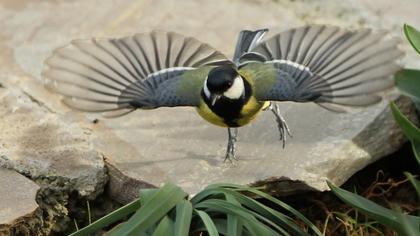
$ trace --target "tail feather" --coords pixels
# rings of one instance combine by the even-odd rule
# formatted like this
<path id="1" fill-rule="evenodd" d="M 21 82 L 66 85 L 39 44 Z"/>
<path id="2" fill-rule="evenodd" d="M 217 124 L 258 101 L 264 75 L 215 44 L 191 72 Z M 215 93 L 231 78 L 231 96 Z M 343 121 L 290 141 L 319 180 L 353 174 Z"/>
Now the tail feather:
<path id="1" fill-rule="evenodd" d="M 261 40 L 263 37 L 268 31 L 268 29 L 262 29 L 254 31 L 245 30 L 241 31 L 238 37 L 234 54 L 233 60 L 237 65 L 238 63 L 239 65 L 241 56 L 247 52 L 251 51 Z"/>

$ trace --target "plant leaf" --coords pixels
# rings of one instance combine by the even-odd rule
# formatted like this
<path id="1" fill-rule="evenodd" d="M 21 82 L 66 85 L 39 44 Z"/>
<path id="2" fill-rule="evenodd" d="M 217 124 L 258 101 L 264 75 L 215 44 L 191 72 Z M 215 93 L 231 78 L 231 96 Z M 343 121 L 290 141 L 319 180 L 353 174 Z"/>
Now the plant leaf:
<path id="1" fill-rule="evenodd" d="M 240 220 L 237 216 L 230 214 L 228 214 L 227 217 L 227 235 L 238 236 L 242 235 L 242 225 Z M 230 203 L 237 206 L 241 206 L 241 204 L 230 194 L 225 194 L 226 200 Z"/>
<path id="2" fill-rule="evenodd" d="M 259 196 L 264 198 L 274 203 L 293 214 L 296 217 L 304 222 L 315 234 L 319 236 L 323 236 L 323 235 L 315 225 L 303 215 L 292 207 L 285 203 L 275 198 L 268 194 L 263 192 L 256 189 L 250 188 L 248 191 Z"/>
<path id="3" fill-rule="evenodd" d="M 260 236 L 269 235 L 278 235 L 277 233 L 267 226 L 256 219 L 254 215 L 250 213 L 246 208 L 240 207 L 223 200 L 217 199 L 209 199 L 204 201 L 197 204 L 196 207 L 198 209 L 204 209 L 208 212 L 216 212 L 235 215 L 243 222 L 243 226 L 249 230 L 252 235 L 262 235 Z"/>
<path id="4" fill-rule="evenodd" d="M 412 146 L 412 148 L 414 155 L 416 159 L 420 166 L 420 141 L 416 140 L 412 140 L 411 142 Z"/>
<path id="5" fill-rule="evenodd" d="M 193 210 L 192 205 L 189 201 L 184 199 L 183 201 L 179 202 L 176 206 L 176 215 L 174 227 L 174 235 L 177 236 L 188 236 L 190 230 L 190 226 L 192 217 L 192 214 Z"/>
<path id="6" fill-rule="evenodd" d="M 114 211 L 99 219 L 93 223 L 83 228 L 78 231 L 71 234 L 70 236 L 83 236 L 91 234 L 100 230 L 101 229 L 118 221 L 130 214 L 134 212 L 140 208 L 140 199 L 137 199 L 132 202 Z"/>
<path id="7" fill-rule="evenodd" d="M 167 216 L 165 216 L 159 223 L 156 229 L 153 234 L 153 236 L 165 236 L 172 235 L 174 227 L 174 222 Z"/>
<path id="8" fill-rule="evenodd" d="M 208 214 L 204 211 L 198 210 L 194 210 L 199 216 L 204 224 L 209 235 L 210 236 L 219 236 L 219 234 L 216 227 L 214 223 Z"/>
<path id="9" fill-rule="evenodd" d="M 151 199 L 153 199 L 154 195 L 160 190 L 157 188 L 149 188 L 147 189 L 140 189 L 139 193 L 141 205 L 143 206 L 145 203 Z"/>
<path id="10" fill-rule="evenodd" d="M 413 27 L 407 24 L 404 24 L 404 32 L 408 40 L 415 50 L 419 53 L 420 53 L 420 32 L 418 31 Z"/>
<path id="11" fill-rule="evenodd" d="M 237 192 L 248 192 L 258 196 L 266 199 L 274 203 L 278 206 L 293 214 L 296 217 L 304 222 L 315 234 L 319 236 L 324 236 L 315 225 L 299 212 L 290 206 L 283 202 L 275 198 L 270 195 L 259 190 L 264 188 L 262 187 L 252 187 L 234 184 L 226 183 L 219 183 L 217 184 L 213 184 L 208 186 L 205 190 L 210 191 L 214 194 L 220 194 L 220 189 L 229 190 Z M 285 217 L 288 218 L 288 217 L 275 210 L 276 214 L 280 214 Z M 295 223 L 293 227 L 299 228 Z M 296 233 L 301 229 L 300 229 L 294 232 Z M 291 222 L 289 226 L 293 225 Z M 235 199 L 238 199 L 237 195 Z M 199 198 L 200 196 L 195 195 Z M 288 221 L 288 223 L 290 222 L 292 221 Z M 200 199 L 195 199 L 198 200 Z"/>
<path id="12" fill-rule="evenodd" d="M 286 229 L 290 230 L 294 235 L 309 235 L 303 231 L 300 227 L 295 224 L 291 218 L 281 213 L 262 204 L 257 201 L 238 192 L 226 189 L 223 191 L 230 191 L 225 194 L 234 196 L 242 205 L 251 210 L 250 213 L 254 212 L 259 214 L 262 218 L 263 222 L 265 219 L 269 220 L 265 223 L 272 225 L 278 231 L 284 235 L 289 234 L 283 229 L 277 226 L 281 226 Z M 258 216 L 254 214 L 255 218 L 259 218 Z M 274 225 L 271 224 L 274 223 Z"/>
<path id="13" fill-rule="evenodd" d="M 415 140 L 419 141 L 420 143 L 420 129 L 416 127 L 413 123 L 404 116 L 395 104 L 393 101 L 390 105 L 393 114 L 397 122 L 405 135 L 410 141 Z"/>
<path id="14" fill-rule="evenodd" d="M 196 210 L 194 210 L 193 219 L 193 221 L 197 221 L 195 225 L 194 226 L 190 226 L 192 227 L 192 231 L 190 231 L 190 235 L 200 235 L 197 233 L 206 232 L 207 232 L 207 228 L 206 227 L 201 219 L 201 217 L 197 214 Z M 217 229 L 218 234 L 227 235 L 227 222 L 225 218 L 219 218 L 211 217 L 212 220 Z M 199 218 L 199 220 L 196 220 L 196 218 Z"/>
<path id="15" fill-rule="evenodd" d="M 198 203 L 208 198 L 216 199 L 224 199 L 225 197 L 223 193 L 222 194 L 219 188 L 212 188 L 211 185 L 198 193 L 193 197 L 192 196 L 191 202 L 193 205 Z"/>
<path id="16" fill-rule="evenodd" d="M 153 198 L 151 198 L 147 201 L 145 201 L 144 205 L 129 219 L 122 227 L 114 231 L 112 235 L 120 236 L 121 235 L 126 235 L 136 231 L 137 233 L 140 228 L 144 232 L 150 227 L 157 222 L 169 212 L 173 208 L 188 195 L 184 191 L 173 184 L 167 183 L 156 192 L 152 194 Z"/>
<path id="17" fill-rule="evenodd" d="M 104 236 L 108 236 L 110 235 L 116 230 L 122 227 L 125 223 L 121 223 L 117 225 L 110 230 L 104 234 Z M 85 234 L 88 235 L 90 234 Z"/>
<path id="18" fill-rule="evenodd" d="M 333 193 L 343 201 L 370 217 L 382 224 L 393 229 L 399 233 L 399 235 L 412 235 L 406 232 L 410 232 L 413 227 L 415 230 L 420 222 L 420 218 L 418 217 L 403 214 L 383 207 L 365 198 L 358 195 L 337 187 L 328 182 L 328 185 Z M 410 229 L 405 228 L 409 225 Z"/>
<path id="19" fill-rule="evenodd" d="M 403 94 L 413 98 L 416 101 L 420 101 L 420 72 L 419 70 L 409 69 L 403 69 L 396 73 L 395 76 L 396 86 Z"/>
<path id="20" fill-rule="evenodd" d="M 405 172 L 404 173 L 404 174 L 407 178 L 412 184 L 416 191 L 418 195 L 419 197 L 420 195 L 420 181 L 415 178 L 411 173 Z"/>

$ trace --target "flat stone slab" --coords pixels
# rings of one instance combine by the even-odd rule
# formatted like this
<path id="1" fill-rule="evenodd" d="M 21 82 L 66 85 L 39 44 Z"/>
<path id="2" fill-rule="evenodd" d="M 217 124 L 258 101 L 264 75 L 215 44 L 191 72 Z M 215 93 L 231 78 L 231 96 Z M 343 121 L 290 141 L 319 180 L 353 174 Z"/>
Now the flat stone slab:
<path id="1" fill-rule="evenodd" d="M 364 26 L 391 30 L 394 35 L 401 35 L 402 22 L 407 21 L 414 25 L 420 25 L 417 12 L 411 10 L 420 8 L 420 2 L 412 0 L 405 4 L 373 2 L 367 0 L 345 1 L 221 1 L 216 4 L 212 1 L 156 1 L 152 0 L 136 1 L 123 0 L 116 3 L 110 0 L 82 1 L 43 1 L 28 0 L 16 2 L 8 0 L 0 4 L 1 28 L 0 39 L 0 67 L 2 83 L 9 89 L 22 90 L 25 96 L 32 99 L 39 107 L 22 108 L 18 105 L 10 107 L 7 114 L 16 109 L 18 116 L 13 116 L 2 126 L 20 137 L 27 135 L 32 142 L 42 146 L 47 153 L 50 144 L 62 153 L 73 152 L 72 144 L 87 152 L 75 152 L 68 156 L 80 155 L 84 158 L 92 157 L 89 147 L 102 153 L 122 172 L 133 179 L 152 185 L 158 185 L 168 181 L 178 184 L 188 192 L 195 193 L 208 184 L 218 182 L 255 183 L 265 184 L 276 181 L 283 176 L 295 180 L 300 180 L 319 190 L 326 189 L 325 180 L 329 179 L 338 184 L 371 162 L 397 149 L 403 141 L 402 135 L 391 116 L 386 102 L 347 114 L 333 114 L 312 104 L 282 103 L 281 109 L 295 137 L 289 140 L 286 149 L 282 149 L 274 119 L 270 113 L 263 113 L 252 125 L 239 129 L 238 156 L 241 160 L 234 165 L 223 163 L 226 141 L 226 130 L 207 124 L 190 108 L 164 108 L 151 111 L 138 111 L 127 116 L 112 120 L 99 119 L 99 123 L 91 123 L 97 116 L 90 115 L 86 116 L 71 111 L 60 104 L 59 97 L 46 92 L 39 81 L 43 61 L 55 47 L 65 45 L 73 38 L 108 37 L 118 37 L 154 29 L 169 30 L 196 37 L 231 55 L 238 32 L 242 29 L 274 28 L 278 31 L 305 24 L 324 23 L 356 28 Z M 87 163 L 65 158 L 67 164 L 55 155 L 46 155 L 37 152 L 36 161 L 26 152 L 26 160 L 33 164 L 44 171 L 52 169 L 59 173 L 67 174 L 75 166 L 83 167 Z M 43 139 L 51 128 L 42 129 L 40 123 L 47 120 L 59 123 L 61 139 L 58 143 Z M 6 137 L 12 153 L 21 154 L 14 139 Z M 419 61 L 412 50 L 406 60 L 411 65 L 420 66 Z M 27 123 L 36 124 L 32 131 L 36 138 L 28 135 Z M 412 111 L 411 105 L 403 102 L 401 107 L 407 112 Z M 96 178 L 94 173 L 88 168 L 82 170 L 91 178 Z M 94 166 L 102 166 L 101 162 L 93 157 Z M 20 163 L 21 155 L 15 155 L 15 163 Z M 14 124 L 13 120 L 18 120 L 22 127 Z M 389 100 L 395 97 L 389 94 Z"/>
<path id="2" fill-rule="evenodd" d="M 370 163 L 385 155 L 393 152 L 400 147 L 404 139 L 389 110 L 387 101 L 378 105 L 352 113 L 342 114 L 335 114 L 311 104 L 280 104 L 283 113 L 293 133 L 293 138 L 288 140 L 285 150 L 282 147 L 274 117 L 270 112 L 264 112 L 253 124 L 239 129 L 237 148 L 237 155 L 239 161 L 232 163 L 224 161 L 227 137 L 227 129 L 219 128 L 206 123 L 191 109 L 160 109 L 153 111 L 138 111 L 128 116 L 117 119 L 100 121 L 93 130 L 101 138 L 97 140 L 97 145 L 114 164 L 118 168 L 131 177 L 155 185 L 170 181 L 182 186 L 185 190 L 194 193 L 210 183 L 225 182 L 245 184 L 258 182 L 262 185 L 283 177 L 303 181 L 312 187 L 321 190 L 327 189 L 325 180 L 329 180 L 337 184 L 341 184 L 354 173 Z M 405 103 L 403 110 L 412 112 L 412 106 Z"/>
<path id="3" fill-rule="evenodd" d="M 36 194 L 39 188 L 39 186 L 32 181 L 21 175 L 15 171 L 6 169 L 4 168 L 0 168 L 0 235 L 3 235 L 2 232 L 7 232 L 9 227 L 15 223 L 19 219 L 26 217 L 30 217 L 30 215 L 34 213 L 38 207 L 38 205 L 35 200 L 36 198 Z"/>
<path id="4" fill-rule="evenodd" d="M 51 183 L 60 185 L 65 190 L 76 191 L 82 196 L 96 195 L 98 191 L 102 189 L 107 180 L 102 157 L 92 146 L 90 140 L 90 130 L 79 127 L 76 120 L 72 121 L 53 113 L 32 100 L 31 97 L 14 88 L 0 88 L 0 114 L 2 118 L 0 124 L 0 166 L 8 167 L 26 175 L 35 180 L 47 185 Z"/>

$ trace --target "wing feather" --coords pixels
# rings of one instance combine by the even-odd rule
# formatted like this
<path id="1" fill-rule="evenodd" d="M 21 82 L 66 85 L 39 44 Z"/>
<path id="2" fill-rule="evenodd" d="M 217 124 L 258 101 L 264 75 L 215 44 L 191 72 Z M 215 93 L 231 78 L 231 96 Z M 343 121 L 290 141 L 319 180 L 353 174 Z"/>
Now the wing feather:
<path id="1" fill-rule="evenodd" d="M 149 109 L 164 106 L 193 106 L 198 105 L 200 88 L 198 82 L 194 91 L 188 91 L 180 89 L 187 80 L 197 80 L 200 84 L 205 78 L 206 67 L 229 62 L 225 56 L 208 45 L 200 42 L 192 37 L 185 37 L 176 33 L 154 31 L 150 33 L 137 34 L 129 37 L 114 39 L 73 40 L 69 45 L 55 50 L 52 55 L 44 62 L 43 77 L 47 88 L 64 96 L 64 103 L 73 108 L 85 111 L 100 112 L 109 112 L 116 115 L 126 114 L 137 108 Z M 199 72 L 192 73 L 195 69 Z"/>
<path id="2" fill-rule="evenodd" d="M 366 29 L 355 31 L 344 30 L 333 26 L 315 25 L 292 29 L 276 35 L 258 44 L 250 52 L 265 58 L 265 62 L 260 64 L 258 69 L 258 63 L 253 62 L 249 67 L 255 70 L 271 70 L 271 76 L 276 78 L 267 78 L 267 73 L 263 73 L 255 78 L 256 97 L 260 100 L 292 101 L 307 102 L 311 101 L 321 104 L 329 103 L 347 106 L 365 106 L 380 101 L 380 96 L 375 94 L 393 86 L 394 82 L 391 76 L 401 68 L 396 61 L 404 54 L 398 47 L 400 41 L 390 37 L 383 31 L 376 32 Z M 335 106 L 322 105 L 328 109 L 337 110 Z M 270 86 L 262 85 L 269 82 Z M 248 57 L 244 53 L 243 58 Z"/>

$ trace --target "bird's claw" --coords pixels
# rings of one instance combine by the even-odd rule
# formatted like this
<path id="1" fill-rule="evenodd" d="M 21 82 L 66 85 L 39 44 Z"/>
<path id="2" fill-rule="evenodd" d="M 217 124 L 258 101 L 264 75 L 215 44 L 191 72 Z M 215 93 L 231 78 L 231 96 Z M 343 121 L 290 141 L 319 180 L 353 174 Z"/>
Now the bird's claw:
<path id="1" fill-rule="evenodd" d="M 280 111 L 280 110 L 277 104 L 273 103 L 271 103 L 269 107 L 269 108 L 273 113 L 275 115 L 278 128 L 280 135 L 279 139 L 283 142 L 282 143 L 283 148 L 285 148 L 287 137 L 287 136 L 292 137 L 293 137 L 289 128 L 284 118 L 281 116 Z"/>

